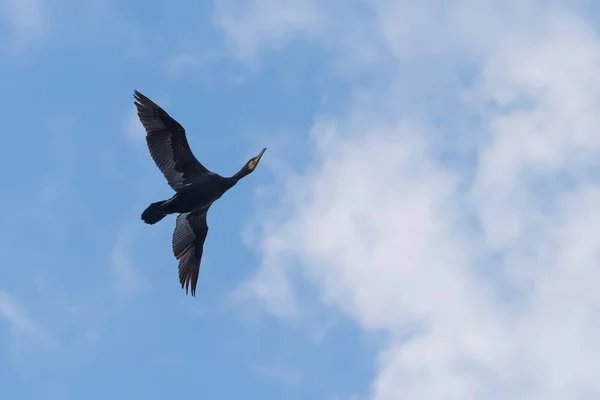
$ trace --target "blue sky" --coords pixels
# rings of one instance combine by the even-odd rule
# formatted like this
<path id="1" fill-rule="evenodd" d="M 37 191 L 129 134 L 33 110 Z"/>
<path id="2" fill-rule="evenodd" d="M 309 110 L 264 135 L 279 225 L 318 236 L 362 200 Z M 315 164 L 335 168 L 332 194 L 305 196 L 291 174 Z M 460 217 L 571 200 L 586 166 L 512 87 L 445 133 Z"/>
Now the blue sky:
<path id="1" fill-rule="evenodd" d="M 255 190 L 274 181 L 268 156 L 293 134 L 301 143 L 320 101 L 319 82 L 327 79 L 316 53 L 306 50 L 295 73 L 304 77 L 300 83 L 285 70 L 285 61 L 297 57 L 292 51 L 274 56 L 255 72 L 224 54 L 224 34 L 211 23 L 212 5 L 199 6 L 189 2 L 181 9 L 159 3 L 49 2 L 43 4 L 44 33 L 12 46 L 19 33 L 6 22 L 2 26 L 1 105 L 5 112 L 3 176 L 7 190 L 1 205 L 7 210 L 1 228 L 0 290 L 4 295 L 6 320 L 0 318 L 0 397 L 13 399 L 145 398 L 200 396 L 216 397 L 299 398 L 343 395 L 362 390 L 366 380 L 360 374 L 365 356 L 358 333 L 349 324 L 320 344 L 314 340 L 310 330 L 299 330 L 270 318 L 253 318 L 251 312 L 228 300 L 230 293 L 256 269 L 259 261 L 254 251 L 243 243 L 242 231 L 257 201 Z M 169 250 L 174 218 L 152 227 L 143 225 L 138 216 L 148 203 L 171 195 L 170 189 L 151 160 L 137 125 L 130 125 L 134 88 L 156 100 L 187 128 L 194 152 L 210 169 L 230 176 L 265 145 L 270 149 L 256 173 L 236 187 L 211 210 L 210 226 L 197 298 L 186 297 L 177 282 L 176 261 Z M 183 53 L 216 53 L 202 66 L 172 71 L 168 65 Z M 12 305 L 31 326 L 29 330 L 18 326 L 8 310 Z M 358 367 L 332 375 L 340 358 Z M 293 156 L 298 166 L 305 162 L 301 151 Z"/>
<path id="2" fill-rule="evenodd" d="M 196 396 L 225 398 L 358 400 L 433 399 L 587 399 L 600 397 L 598 333 L 600 224 L 598 173 L 600 110 L 600 39 L 593 7 L 585 2 L 528 0 L 429 1 L 320 2 L 313 0 L 243 0 L 183 1 L 175 7 L 159 2 L 5 0 L 0 25 L 0 102 L 3 112 L 0 254 L 0 399 L 154 398 Z M 134 88 L 156 101 L 186 127 L 193 152 L 210 170 L 230 176 L 263 147 L 269 148 L 256 171 L 225 195 L 209 210 L 209 228 L 196 299 L 181 291 L 170 246 L 174 217 L 148 227 L 139 218 L 148 203 L 169 197 L 171 190 L 149 156 L 133 106 Z"/>

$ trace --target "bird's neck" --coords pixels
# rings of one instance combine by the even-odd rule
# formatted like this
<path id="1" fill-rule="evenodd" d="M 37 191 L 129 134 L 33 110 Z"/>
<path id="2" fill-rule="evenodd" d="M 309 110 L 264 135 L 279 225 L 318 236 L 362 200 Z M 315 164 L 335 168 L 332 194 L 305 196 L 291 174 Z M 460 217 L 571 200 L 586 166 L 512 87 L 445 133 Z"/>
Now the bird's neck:
<path id="1" fill-rule="evenodd" d="M 236 184 L 238 181 L 246 176 L 251 172 L 246 169 L 247 168 L 243 168 L 240 170 L 235 174 L 233 176 L 229 178 L 233 183 L 232 182 L 232 186 Z"/>

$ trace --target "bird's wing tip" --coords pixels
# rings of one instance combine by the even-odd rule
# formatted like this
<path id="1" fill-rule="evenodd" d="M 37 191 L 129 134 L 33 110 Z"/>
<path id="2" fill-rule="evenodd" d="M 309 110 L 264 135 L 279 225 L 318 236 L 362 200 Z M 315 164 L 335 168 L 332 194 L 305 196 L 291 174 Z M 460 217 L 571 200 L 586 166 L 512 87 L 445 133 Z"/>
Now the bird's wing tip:
<path id="1" fill-rule="evenodd" d="M 147 97 L 142 94 L 142 93 L 135 89 L 134 89 L 133 93 L 134 97 L 137 101 L 141 102 Z"/>

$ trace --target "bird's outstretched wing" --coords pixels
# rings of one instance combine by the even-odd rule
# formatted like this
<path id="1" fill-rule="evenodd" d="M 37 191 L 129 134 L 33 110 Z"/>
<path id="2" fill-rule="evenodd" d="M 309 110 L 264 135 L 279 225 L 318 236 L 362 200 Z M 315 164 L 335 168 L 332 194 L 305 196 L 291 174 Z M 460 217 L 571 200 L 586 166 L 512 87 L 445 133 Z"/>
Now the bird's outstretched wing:
<path id="1" fill-rule="evenodd" d="M 179 261 L 179 279 L 183 290 L 185 285 L 186 295 L 188 292 L 188 287 L 191 286 L 191 295 L 195 296 L 196 289 L 202 256 L 204 243 L 208 232 L 208 228 L 206 220 L 207 210 L 189 212 L 178 215 L 172 241 L 172 247 L 174 255 Z"/>
<path id="2" fill-rule="evenodd" d="M 170 186 L 176 191 L 211 172 L 196 159 L 189 146 L 184 128 L 159 106 L 147 97 L 134 89 L 135 104 L 139 118 L 146 131 L 146 140 L 152 158 L 167 180 Z"/>

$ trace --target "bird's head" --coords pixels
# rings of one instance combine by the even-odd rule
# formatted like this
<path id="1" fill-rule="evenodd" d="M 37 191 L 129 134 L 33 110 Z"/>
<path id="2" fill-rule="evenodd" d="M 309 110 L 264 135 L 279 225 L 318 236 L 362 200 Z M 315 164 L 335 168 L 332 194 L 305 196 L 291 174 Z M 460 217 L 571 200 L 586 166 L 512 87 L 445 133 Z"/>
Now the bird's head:
<path id="1" fill-rule="evenodd" d="M 248 161 L 236 175 L 237 175 L 238 179 L 248 175 L 253 172 L 256 168 L 261 158 L 265 152 L 267 148 L 263 148 L 259 154 Z"/>
<path id="2" fill-rule="evenodd" d="M 250 159 L 246 164 L 244 168 L 248 169 L 250 172 L 254 171 L 260 160 L 267 148 L 263 148 L 260 153 L 256 156 Z"/>

